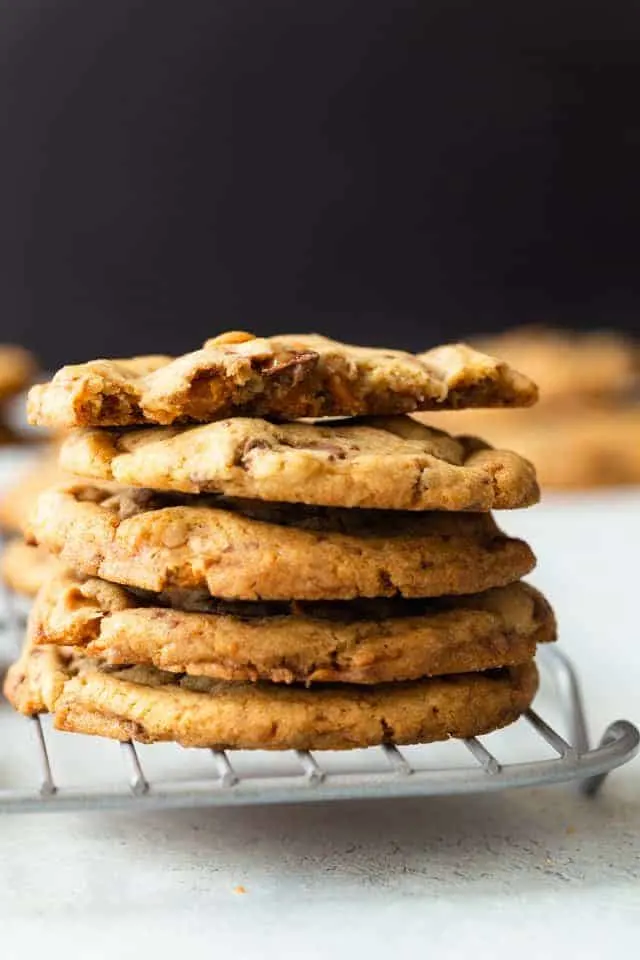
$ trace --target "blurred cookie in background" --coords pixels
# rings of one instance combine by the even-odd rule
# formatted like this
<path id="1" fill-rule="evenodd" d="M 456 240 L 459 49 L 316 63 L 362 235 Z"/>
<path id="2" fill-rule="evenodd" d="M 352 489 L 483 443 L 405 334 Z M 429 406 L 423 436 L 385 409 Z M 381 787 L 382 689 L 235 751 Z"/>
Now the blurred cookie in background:
<path id="1" fill-rule="evenodd" d="M 42 455 L 25 470 L 20 471 L 15 480 L 0 496 L 0 532 L 7 539 L 0 557 L 0 576 L 6 585 L 15 592 L 29 596 L 34 596 L 46 578 L 59 564 L 43 548 L 29 545 L 23 540 L 28 524 L 29 515 L 37 498 L 42 491 L 69 477 L 58 468 L 58 445 L 51 445 L 46 447 Z"/>
<path id="2" fill-rule="evenodd" d="M 9 408 L 11 401 L 26 389 L 35 378 L 38 371 L 38 366 L 32 354 L 24 348 L 16 345 L 0 345 L 0 446 L 12 445 L 24 442 L 27 436 L 22 434 L 13 422 L 13 418 Z"/>
<path id="3" fill-rule="evenodd" d="M 623 334 L 607 330 L 585 333 L 545 327 L 526 326 L 492 337 L 479 340 L 475 346 L 488 354 L 498 356 L 509 364 L 524 372 L 537 383 L 540 391 L 538 409 L 549 406 L 558 407 L 584 405 L 609 406 L 630 401 L 640 402 L 640 343 Z"/>
<path id="4" fill-rule="evenodd" d="M 24 534 L 32 505 L 43 490 L 69 478 L 58 466 L 58 444 L 46 445 L 41 455 L 26 468 L 21 469 L 12 484 L 0 494 L 0 531 L 10 534 Z"/>
<path id="5" fill-rule="evenodd" d="M 27 544 L 22 538 L 16 537 L 8 542 L 0 557 L 0 575 L 4 583 L 13 591 L 27 597 L 32 597 L 36 595 L 46 580 L 55 572 L 61 569 L 59 562 L 50 554 L 46 548 Z"/>
<path id="6" fill-rule="evenodd" d="M 548 408 L 544 411 L 488 411 L 445 413 L 431 418 L 430 423 L 453 433 L 471 435 L 480 434 L 498 447 L 517 448 L 523 456 L 534 464 L 541 488 L 564 488 L 583 489 L 591 487 L 640 484 L 640 404 L 636 407 L 558 411 Z"/>
<path id="7" fill-rule="evenodd" d="M 455 434 L 480 435 L 499 448 L 516 449 L 535 465 L 539 482 L 543 488 L 583 489 L 604 486 L 640 484 L 640 343 L 615 332 L 579 333 L 548 328 L 525 327 L 480 341 L 475 345 L 485 352 L 498 355 L 536 381 L 540 389 L 540 404 L 531 410 L 472 410 L 445 412 L 436 416 L 417 415 L 421 421 Z"/>
<path id="8" fill-rule="evenodd" d="M 37 364 L 31 353 L 23 347 L 15 345 L 0 345 L 0 401 L 3 401 L 23 391 L 30 383 L 37 373 Z"/>

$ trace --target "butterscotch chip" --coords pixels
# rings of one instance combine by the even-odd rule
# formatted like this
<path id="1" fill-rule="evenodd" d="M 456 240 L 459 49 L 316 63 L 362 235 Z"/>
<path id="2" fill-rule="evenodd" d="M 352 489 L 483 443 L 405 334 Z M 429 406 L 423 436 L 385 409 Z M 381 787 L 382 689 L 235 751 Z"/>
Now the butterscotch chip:
<path id="1" fill-rule="evenodd" d="M 0 345 L 0 402 L 20 392 L 32 381 L 37 369 L 36 363 L 32 355 L 24 348 L 14 345 Z"/>
<path id="2" fill-rule="evenodd" d="M 418 510 L 483 510 L 524 507 L 537 501 L 538 490 L 533 466 L 513 452 L 492 449 L 479 441 L 453 437 L 404 417 L 335 422 L 326 426 L 297 423 L 274 424 L 264 420 L 237 417 L 199 426 L 118 430 L 92 429 L 71 433 L 62 446 L 60 463 L 67 471 L 87 477 L 160 490 L 197 494 L 211 491 L 232 496 L 334 506 Z"/>
<path id="3" fill-rule="evenodd" d="M 207 347 L 211 348 L 215 346 L 233 344 L 238 344 L 250 341 L 254 339 L 254 335 L 248 333 L 243 331 L 229 331 L 207 341 Z"/>
<path id="4" fill-rule="evenodd" d="M 231 684 L 200 677 L 188 677 L 139 666 L 115 670 L 79 656 L 71 658 L 55 646 L 33 647 L 28 644 L 22 657 L 8 672 L 3 691 L 15 707 L 27 714 L 52 709 L 57 729 L 148 743 L 167 740 L 194 747 L 256 749 L 348 749 L 393 742 L 400 744 L 426 742 L 484 734 L 513 722 L 528 708 L 536 692 L 538 679 L 534 662 L 499 670 L 364 687 L 346 684 L 309 688 L 272 684 Z"/>
<path id="5" fill-rule="evenodd" d="M 555 618 L 546 600 L 532 587 L 520 582 L 467 597 L 411 600 L 379 600 L 282 604 L 222 602 L 203 594 L 155 595 L 140 596 L 101 580 L 64 574 L 47 581 L 36 602 L 32 634 L 36 643 L 82 647 L 87 654 L 111 665 L 145 665 L 176 673 L 235 681 L 376 683 L 483 670 L 518 664 L 533 659 L 537 643 L 555 639 Z"/>
<path id="6" fill-rule="evenodd" d="M 58 560 L 50 555 L 45 547 L 28 545 L 21 538 L 15 538 L 8 543 L 0 556 L 0 575 L 7 586 L 16 592 L 28 596 L 35 596 L 48 578 L 61 567 Z"/>
<path id="7" fill-rule="evenodd" d="M 390 415 L 418 410 L 470 406 L 518 406 L 534 404 L 538 391 L 532 382 L 503 363 L 461 344 L 437 349 L 419 357 L 403 352 L 352 346 L 311 334 L 260 338 L 235 333 L 208 340 L 202 349 L 178 358 L 146 357 L 123 360 L 100 360 L 62 368 L 49 383 L 31 388 L 27 412 L 31 423 L 63 429 L 78 426 L 122 426 L 147 423 L 168 425 L 179 422 L 204 422 L 230 415 L 266 416 L 286 419 L 365 415 Z"/>
<path id="8" fill-rule="evenodd" d="M 131 488 L 115 494 L 99 487 L 70 484 L 41 494 L 32 518 L 31 538 L 61 558 L 65 566 L 82 574 L 157 592 L 176 587 L 209 591 L 213 596 L 239 600 L 345 599 L 402 595 L 408 597 L 474 593 L 516 581 L 532 569 L 536 561 L 527 544 L 504 536 L 489 513 L 466 513 L 345 510 L 204 497 L 180 502 L 174 497 Z"/>

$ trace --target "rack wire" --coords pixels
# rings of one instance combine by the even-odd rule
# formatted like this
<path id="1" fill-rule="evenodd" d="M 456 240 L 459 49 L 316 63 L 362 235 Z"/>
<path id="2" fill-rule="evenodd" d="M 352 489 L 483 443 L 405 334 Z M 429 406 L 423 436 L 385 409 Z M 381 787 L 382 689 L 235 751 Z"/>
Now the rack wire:
<path id="1" fill-rule="evenodd" d="M 562 716 L 568 735 L 562 736 L 549 721 L 531 708 L 513 727 L 527 727 L 553 756 L 541 758 L 518 751 L 516 761 L 506 759 L 487 745 L 497 735 L 450 742 L 449 749 L 454 751 L 453 764 L 440 765 L 434 746 L 400 748 L 392 744 L 337 755 L 294 750 L 278 754 L 254 752 L 254 770 L 244 770 L 240 751 L 186 750 L 173 745 L 170 763 L 156 775 L 150 772 L 149 747 L 136 747 L 132 742 L 110 745 L 121 754 L 120 763 L 111 761 L 102 780 L 93 783 L 88 775 L 78 785 L 57 769 L 56 754 L 63 741 L 73 739 L 83 752 L 73 763 L 74 775 L 81 774 L 96 747 L 94 738 L 77 737 L 52 730 L 47 717 L 17 718 L 8 709 L 0 713 L 0 726 L 18 723 L 21 734 L 30 733 L 28 747 L 20 747 L 17 761 L 3 765 L 3 752 L 0 748 L 0 812 L 56 811 L 128 808 L 143 810 L 165 808 L 267 804 L 371 798 L 473 794 L 517 787 L 577 781 L 585 794 L 595 795 L 609 771 L 627 762 L 638 752 L 640 733 L 630 722 L 621 719 L 609 725 L 596 748 L 590 748 L 584 708 L 577 675 L 569 659 L 560 650 L 549 648 L 541 653 L 543 683 Z M 24 626 L 24 611 L 17 598 L 6 593 L 0 596 L 0 652 L 4 661 L 12 658 L 19 646 Z M 24 749 L 37 761 L 32 782 L 17 782 Z M 185 776 L 180 764 L 185 755 L 198 755 L 197 773 Z M 3 744 L 12 739 L 3 735 Z"/>

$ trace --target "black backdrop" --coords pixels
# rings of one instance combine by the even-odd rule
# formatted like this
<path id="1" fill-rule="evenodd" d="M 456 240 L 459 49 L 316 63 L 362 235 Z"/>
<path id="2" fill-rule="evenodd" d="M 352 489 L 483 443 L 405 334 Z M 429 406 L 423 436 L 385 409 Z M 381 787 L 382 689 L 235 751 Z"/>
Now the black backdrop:
<path id="1" fill-rule="evenodd" d="M 461 2 L 457 0 L 90 0 L 0 0 L 0 317 L 2 338 L 30 342 L 49 365 L 90 356 L 189 348 L 223 328 L 242 327 L 262 332 L 310 327 L 351 338 L 418 348 L 436 340 L 533 320 L 640 328 L 640 115 L 640 7 L 635 0 L 561 0 Z"/>

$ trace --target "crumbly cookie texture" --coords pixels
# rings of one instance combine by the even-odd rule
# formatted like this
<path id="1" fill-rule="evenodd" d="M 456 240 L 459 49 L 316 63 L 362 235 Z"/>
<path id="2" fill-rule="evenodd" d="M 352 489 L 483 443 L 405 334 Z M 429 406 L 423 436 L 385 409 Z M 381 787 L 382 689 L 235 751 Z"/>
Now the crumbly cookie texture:
<path id="1" fill-rule="evenodd" d="M 534 463 L 538 480 L 543 489 L 583 489 L 640 483 L 640 405 L 556 410 L 550 406 L 528 411 L 465 411 L 445 413 L 438 416 L 438 425 L 442 417 L 448 429 L 478 431 L 498 446 L 515 443 L 522 454 Z"/>
<path id="2" fill-rule="evenodd" d="M 43 491 L 70 478 L 58 467 L 58 447 L 52 450 L 48 450 L 34 463 L 30 465 L 0 497 L 0 529 L 5 532 L 23 534 L 27 528 L 29 515 L 39 494 Z"/>
<path id="3" fill-rule="evenodd" d="M 0 575 L 5 584 L 15 592 L 28 596 L 35 596 L 51 575 L 60 569 L 59 561 L 50 554 L 44 547 L 28 545 L 20 538 L 15 538 L 8 543 L 0 556 Z"/>
<path id="4" fill-rule="evenodd" d="M 541 404 L 577 406 L 586 403 L 609 403 L 640 390 L 640 345 L 624 335 L 610 331 L 582 332 L 527 326 L 493 337 L 479 340 L 476 345 L 478 350 L 494 353 L 532 377 L 540 388 Z"/>
<path id="5" fill-rule="evenodd" d="M 513 722 L 529 707 L 539 682 L 534 661 L 486 673 L 459 674 L 404 683 L 383 684 L 367 687 L 345 684 L 312 688 L 271 684 L 226 683 L 208 678 L 181 676 L 147 667 L 136 666 L 115 670 L 53 646 L 33 647 L 28 642 L 23 655 L 8 671 L 3 691 L 15 708 L 29 714 L 45 710 L 54 711 L 54 725 L 62 730 L 142 742 L 173 741 L 191 747 L 258 749 L 348 749 L 393 742 L 400 744 L 427 742 L 480 735 Z"/>
<path id="6" fill-rule="evenodd" d="M 231 496 L 332 506 L 416 510 L 486 510 L 529 506 L 540 497 L 533 466 L 515 453 L 494 449 L 472 438 L 455 438 L 405 417 L 335 422 L 325 426 L 302 423 L 274 424 L 264 420 L 237 417 L 199 426 L 134 430 L 91 429 L 72 432 L 61 447 L 60 463 L 65 469 L 80 476 L 167 491 L 195 494 L 213 492 Z"/>
<path id="7" fill-rule="evenodd" d="M 168 600 L 161 595 L 140 596 L 98 579 L 63 573 L 46 583 L 37 599 L 33 627 L 34 643 L 80 646 L 90 656 L 112 665 L 145 665 L 176 673 L 233 681 L 270 680 L 277 683 L 338 682 L 368 684 L 491 669 L 532 660 L 538 642 L 555 640 L 555 621 L 549 604 L 534 588 L 521 582 L 468 597 L 412 600 L 380 600 L 282 604 L 222 602 L 199 594 L 179 598 L 180 609 L 160 605 Z"/>
<path id="8" fill-rule="evenodd" d="M 31 615 L 26 640 L 18 660 L 10 666 L 5 676 L 2 692 L 15 709 L 24 714 L 31 715 L 53 711 L 56 703 L 63 691 L 65 683 L 77 672 L 77 668 L 81 661 L 82 655 L 70 648 L 51 646 L 34 646 L 31 637 Z"/>
<path id="9" fill-rule="evenodd" d="M 169 496 L 129 487 L 117 494 L 99 487 L 70 484 L 41 494 L 32 517 L 30 539 L 46 546 L 71 569 L 117 583 L 158 592 L 171 588 L 203 589 L 220 598 L 245 600 L 346 599 L 400 595 L 410 597 L 474 593 L 518 580 L 532 569 L 536 561 L 527 544 L 504 536 L 489 513 L 409 512 L 349 510 L 201 497 L 186 504 Z"/>
<path id="10" fill-rule="evenodd" d="M 436 349 L 418 357 L 404 352 L 351 346 L 316 335 L 290 335 L 260 339 L 244 333 L 227 333 L 206 342 L 203 348 L 175 359 L 164 357 L 145 357 L 126 360 L 99 360 L 60 369 L 50 382 L 31 389 L 27 411 L 32 424 L 65 429 L 77 426 L 122 426 L 145 423 L 170 425 L 177 422 L 204 422 L 233 414 L 294 419 L 332 416 L 389 415 L 424 409 L 470 406 L 518 406 L 534 404 L 538 394 L 534 383 L 505 364 L 461 344 Z"/>
<path id="11" fill-rule="evenodd" d="M 37 372 L 37 365 L 33 356 L 25 349 L 16 345 L 0 345 L 0 402 L 18 393 L 27 387 Z"/>

